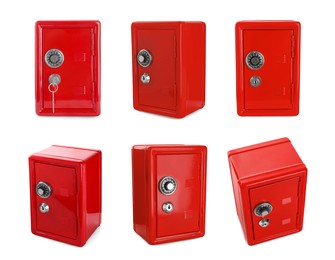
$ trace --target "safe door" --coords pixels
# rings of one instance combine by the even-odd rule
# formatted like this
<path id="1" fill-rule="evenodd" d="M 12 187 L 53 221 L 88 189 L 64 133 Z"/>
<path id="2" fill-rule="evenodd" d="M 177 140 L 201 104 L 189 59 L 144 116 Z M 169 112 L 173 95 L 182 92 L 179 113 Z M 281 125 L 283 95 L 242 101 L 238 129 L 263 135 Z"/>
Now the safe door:
<path id="1" fill-rule="evenodd" d="M 76 175 L 76 169 L 74 168 L 36 162 L 34 164 L 33 178 L 31 184 L 32 194 L 32 202 L 36 205 L 32 208 L 36 210 L 32 214 L 32 221 L 34 221 L 36 226 L 36 231 L 39 233 L 47 233 L 49 234 L 63 237 L 73 239 L 77 239 L 77 218 Z"/>
<path id="2" fill-rule="evenodd" d="M 279 235 L 283 235 L 286 233 L 291 233 L 295 230 L 298 230 L 299 198 L 300 177 L 295 177 L 293 178 L 276 182 L 255 188 L 249 189 L 250 199 L 252 224 L 254 240 L 257 241 L 262 241 L 267 240 Z"/>
<path id="3" fill-rule="evenodd" d="M 158 29 L 152 28 L 138 28 L 133 30 L 133 43 L 135 43 L 135 47 L 133 51 L 133 66 L 135 66 L 134 75 L 134 99 L 139 105 L 167 110 L 176 110 L 177 103 L 176 82 L 177 79 L 176 60 L 177 55 L 176 50 L 176 28 L 170 28 Z"/>
<path id="4" fill-rule="evenodd" d="M 297 115 L 299 111 L 300 45 L 300 23 L 292 21 L 270 21 L 266 22 L 258 21 L 245 21 L 236 24 L 237 94 L 238 115 L 248 115 L 261 116 L 272 115 L 277 116 L 284 115 Z"/>
<path id="5" fill-rule="evenodd" d="M 201 188 L 201 154 L 161 154 L 157 155 L 156 160 L 157 192 L 157 236 L 158 238 L 200 231 L 200 226 Z"/>
<path id="6" fill-rule="evenodd" d="M 292 42 L 293 30 L 244 30 L 244 56 L 246 60 L 244 67 L 245 104 L 245 109 L 289 109 L 292 105 L 291 101 L 292 73 Z"/>
<path id="7" fill-rule="evenodd" d="M 36 22 L 36 112 L 40 115 L 99 115 L 100 111 L 100 92 L 99 88 L 100 62 L 100 49 L 99 45 L 100 29 L 100 23 L 95 21 L 91 22 Z"/>

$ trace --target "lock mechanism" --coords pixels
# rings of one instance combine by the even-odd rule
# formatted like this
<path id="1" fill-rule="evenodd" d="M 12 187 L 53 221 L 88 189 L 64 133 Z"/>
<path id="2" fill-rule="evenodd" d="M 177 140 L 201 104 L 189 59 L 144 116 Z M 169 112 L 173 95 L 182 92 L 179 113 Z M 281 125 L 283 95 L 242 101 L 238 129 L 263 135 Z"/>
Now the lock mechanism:
<path id="1" fill-rule="evenodd" d="M 259 204 L 254 208 L 254 213 L 256 216 L 263 217 L 267 215 L 272 211 L 273 207 L 270 203 L 266 202 Z"/>
<path id="2" fill-rule="evenodd" d="M 145 73 L 143 74 L 142 74 L 141 78 L 141 82 L 144 84 L 148 84 L 150 81 L 150 75 L 146 73 Z"/>
<path id="3" fill-rule="evenodd" d="M 262 227 L 264 228 L 268 226 L 270 222 L 271 221 L 267 218 L 263 218 L 265 219 L 261 219 L 258 224 Z"/>
<path id="4" fill-rule="evenodd" d="M 147 49 L 143 49 L 139 51 L 137 56 L 137 60 L 140 66 L 141 65 L 143 67 L 147 67 L 151 64 L 152 60 L 152 56 L 149 51 L 145 50 Z"/>
<path id="5" fill-rule="evenodd" d="M 174 193 L 177 187 L 177 183 L 176 183 L 175 179 L 169 176 L 167 176 L 162 179 L 159 184 L 159 189 L 162 194 L 166 195 L 170 195 Z"/>
<path id="6" fill-rule="evenodd" d="M 62 52 L 60 50 L 56 49 L 49 49 L 45 55 L 45 61 L 48 66 L 52 68 L 57 68 L 61 66 L 63 64 L 64 60 L 64 56 Z"/>
<path id="7" fill-rule="evenodd" d="M 42 203 L 39 208 L 40 210 L 40 212 L 45 213 L 49 212 L 50 208 L 48 204 L 44 203 Z"/>
<path id="8" fill-rule="evenodd" d="M 36 191 L 37 195 L 41 197 L 42 198 L 47 198 L 51 195 L 52 191 L 51 187 L 46 183 L 44 182 L 39 182 L 36 186 Z"/>
<path id="9" fill-rule="evenodd" d="M 173 204 L 171 202 L 167 202 L 163 204 L 162 209 L 165 213 L 169 213 L 173 211 Z"/>
<path id="10" fill-rule="evenodd" d="M 59 74 L 51 74 L 48 79 L 50 84 L 55 85 L 59 85 L 61 81 L 61 78 Z"/>
<path id="11" fill-rule="evenodd" d="M 261 85 L 261 78 L 258 76 L 253 76 L 249 79 L 251 80 L 249 81 L 251 86 L 253 87 L 257 87 Z"/>
<path id="12" fill-rule="evenodd" d="M 264 64 L 264 57 L 260 52 L 256 51 L 251 51 L 253 52 L 249 52 L 246 57 L 246 63 L 249 68 L 253 70 L 257 70 L 261 68 Z"/>

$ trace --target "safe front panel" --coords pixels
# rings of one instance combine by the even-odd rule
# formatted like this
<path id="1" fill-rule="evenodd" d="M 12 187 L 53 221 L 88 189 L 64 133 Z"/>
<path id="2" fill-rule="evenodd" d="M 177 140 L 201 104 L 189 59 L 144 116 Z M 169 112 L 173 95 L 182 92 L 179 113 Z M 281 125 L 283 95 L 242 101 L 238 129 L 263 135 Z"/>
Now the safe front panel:
<path id="1" fill-rule="evenodd" d="M 36 211 L 36 226 L 38 232 L 44 232 L 58 235 L 73 239 L 77 239 L 77 216 L 76 179 L 76 173 L 74 168 L 60 166 L 41 163 L 35 163 L 34 166 L 35 170 L 34 174 L 35 178 L 35 183 L 32 185 L 35 187 Z M 38 195 L 40 191 L 38 187 L 40 183 L 46 183 L 51 189 L 50 197 L 44 198 Z M 43 204 L 47 204 L 49 208 L 47 212 L 42 210 Z"/>
<path id="2" fill-rule="evenodd" d="M 40 21 L 36 23 L 36 111 L 38 115 L 98 115 L 100 112 L 100 23 L 97 21 Z"/>
<path id="3" fill-rule="evenodd" d="M 298 226 L 297 224 L 298 218 L 299 193 L 300 177 L 296 177 L 291 179 L 281 181 L 251 189 L 249 190 L 250 198 L 250 203 L 253 210 L 251 215 L 253 227 L 253 232 L 255 241 L 261 241 L 279 234 L 284 234 L 285 232 L 289 232 L 293 230 L 298 230 Z M 268 214 L 262 217 L 255 214 L 254 209 L 263 202 L 271 204 L 272 209 Z"/>
<path id="4" fill-rule="evenodd" d="M 201 175 L 199 166 L 201 162 L 200 154 L 172 154 L 170 155 L 157 155 L 156 160 L 157 166 L 156 170 L 157 178 L 157 236 L 162 237 L 199 231 L 200 204 L 201 188 Z M 170 195 L 164 195 L 159 189 L 160 182 L 166 177 L 172 177 L 175 181 L 176 189 L 174 193 Z M 163 210 L 164 203 L 171 203 L 173 206 L 173 210 L 168 213 Z"/>
<path id="5" fill-rule="evenodd" d="M 137 64 L 138 71 L 136 79 L 136 84 L 138 88 L 138 96 L 139 104 L 146 106 L 160 108 L 170 110 L 176 110 L 177 97 L 176 92 L 176 33 L 176 29 L 168 29 L 164 30 L 154 29 L 149 29 L 147 30 L 143 29 L 141 30 L 137 30 L 137 49 L 140 50 L 146 49 L 152 54 L 152 64 L 147 67 L 143 67 Z M 143 75 L 148 74 L 150 78 L 150 82 L 146 83 L 143 83 Z"/>
<path id="6" fill-rule="evenodd" d="M 236 83 L 237 113 L 241 116 L 294 116 L 299 114 L 300 78 L 300 23 L 295 21 L 241 21 L 236 24 Z"/>
<path id="7" fill-rule="evenodd" d="M 244 57 L 247 57 L 248 53 L 255 51 L 261 52 L 264 57 L 264 65 L 260 69 L 256 71 L 248 67 L 246 61 L 244 64 L 245 107 L 245 109 L 290 109 L 292 106 L 292 67 L 292 42 L 293 30 L 245 30 L 243 33 L 244 49 L 243 47 Z M 256 76 L 262 80 L 258 87 L 250 85 L 250 80 Z"/>

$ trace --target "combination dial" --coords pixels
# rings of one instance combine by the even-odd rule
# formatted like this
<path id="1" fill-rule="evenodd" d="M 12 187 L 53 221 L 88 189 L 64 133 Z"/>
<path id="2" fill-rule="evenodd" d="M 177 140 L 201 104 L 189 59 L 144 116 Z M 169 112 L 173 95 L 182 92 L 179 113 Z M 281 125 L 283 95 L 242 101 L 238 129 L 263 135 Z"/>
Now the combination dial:
<path id="1" fill-rule="evenodd" d="M 148 51 L 144 49 L 143 49 L 139 51 L 137 56 L 137 60 L 140 66 L 141 65 L 143 67 L 147 67 L 151 64 L 152 60 L 152 56 L 149 51 Z"/>
<path id="2" fill-rule="evenodd" d="M 261 68 L 264 64 L 264 57 L 260 52 L 256 51 L 253 51 L 249 53 L 248 54 L 246 57 L 246 63 L 249 68 L 253 70 L 257 70 Z"/>
<path id="3" fill-rule="evenodd" d="M 166 195 L 170 195 L 174 193 L 177 187 L 177 184 L 174 178 L 167 176 L 162 179 L 159 184 L 159 189 L 162 194 Z"/>
<path id="4" fill-rule="evenodd" d="M 41 197 L 42 198 L 47 198 L 51 195 L 52 191 L 51 187 L 46 183 L 44 182 L 39 182 L 36 186 L 36 191 L 37 195 Z"/>
<path id="5" fill-rule="evenodd" d="M 264 202 L 265 203 L 258 204 L 254 209 L 254 213 L 256 216 L 263 217 L 267 215 L 272 211 L 273 207 L 270 203 Z"/>
<path id="6" fill-rule="evenodd" d="M 49 67 L 53 68 L 57 68 L 63 64 L 64 60 L 64 56 L 62 52 L 60 50 L 56 49 L 49 49 L 45 55 L 45 61 Z"/>

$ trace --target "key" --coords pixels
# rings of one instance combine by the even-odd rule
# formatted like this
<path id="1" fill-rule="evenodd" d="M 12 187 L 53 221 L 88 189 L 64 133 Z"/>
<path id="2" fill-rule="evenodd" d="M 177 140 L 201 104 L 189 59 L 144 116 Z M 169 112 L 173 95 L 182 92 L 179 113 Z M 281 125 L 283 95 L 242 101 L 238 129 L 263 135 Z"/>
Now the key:
<path id="1" fill-rule="evenodd" d="M 49 76 L 49 83 L 50 83 L 48 87 L 49 92 L 51 92 L 52 98 L 52 113 L 56 112 L 55 111 L 55 91 L 56 93 L 58 89 L 58 85 L 61 81 L 61 79 L 60 75 L 56 74 L 53 74 Z"/>

